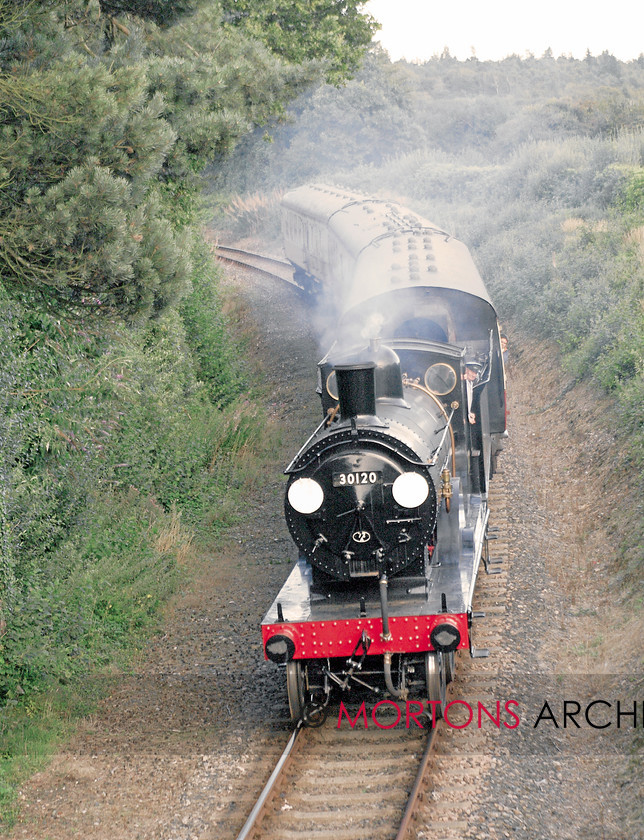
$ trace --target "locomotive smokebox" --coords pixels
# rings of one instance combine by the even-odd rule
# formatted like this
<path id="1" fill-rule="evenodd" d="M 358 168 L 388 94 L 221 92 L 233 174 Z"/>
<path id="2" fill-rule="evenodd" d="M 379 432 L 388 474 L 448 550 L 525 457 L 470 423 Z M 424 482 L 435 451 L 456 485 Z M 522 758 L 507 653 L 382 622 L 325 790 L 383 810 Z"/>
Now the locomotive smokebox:
<path id="1" fill-rule="evenodd" d="M 337 364 L 335 367 L 341 416 L 346 419 L 361 416 L 375 416 L 376 412 L 375 387 L 375 372 L 376 364 L 372 361 L 366 361 L 349 364 Z"/>

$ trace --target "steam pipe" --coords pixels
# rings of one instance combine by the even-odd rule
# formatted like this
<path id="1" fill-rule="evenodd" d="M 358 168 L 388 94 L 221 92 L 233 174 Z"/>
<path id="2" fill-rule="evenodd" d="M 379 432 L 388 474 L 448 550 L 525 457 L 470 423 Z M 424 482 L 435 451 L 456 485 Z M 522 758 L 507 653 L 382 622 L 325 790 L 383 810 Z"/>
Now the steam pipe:
<path id="1" fill-rule="evenodd" d="M 388 599 L 387 595 L 388 581 L 386 574 L 383 573 L 379 581 L 381 607 L 382 621 L 383 628 L 381 637 L 382 641 L 391 641 L 392 637 L 389 626 Z"/>
<path id="2" fill-rule="evenodd" d="M 407 695 L 407 690 L 397 690 L 394 685 L 391 674 L 391 667 L 392 653 L 388 650 L 384 655 L 384 675 L 386 687 L 389 693 L 393 696 L 400 699 L 406 699 Z"/>
<path id="3" fill-rule="evenodd" d="M 445 427 L 442 435 L 440 441 L 435 450 L 435 454 L 433 460 L 435 461 L 436 454 L 440 451 L 443 445 L 446 435 L 451 431 L 451 441 L 453 444 L 453 431 L 451 426 L 451 422 L 454 415 L 454 409 L 450 413 Z"/>
<path id="4" fill-rule="evenodd" d="M 327 417 L 325 416 L 324 418 L 297 453 L 288 466 L 284 471 L 284 474 L 289 474 L 292 469 L 300 456 L 307 448 L 309 444 L 316 436 L 322 429 L 327 422 Z"/>
<path id="5" fill-rule="evenodd" d="M 388 599 L 387 595 L 388 585 L 387 575 L 383 573 L 379 581 L 381 607 L 383 630 L 381 637 L 382 641 L 387 642 L 392 640 L 392 637 L 389 626 Z M 408 691 L 396 689 L 393 683 L 391 672 L 392 653 L 389 651 L 384 652 L 384 675 L 386 687 L 390 694 L 395 697 L 401 699 L 406 699 Z"/>

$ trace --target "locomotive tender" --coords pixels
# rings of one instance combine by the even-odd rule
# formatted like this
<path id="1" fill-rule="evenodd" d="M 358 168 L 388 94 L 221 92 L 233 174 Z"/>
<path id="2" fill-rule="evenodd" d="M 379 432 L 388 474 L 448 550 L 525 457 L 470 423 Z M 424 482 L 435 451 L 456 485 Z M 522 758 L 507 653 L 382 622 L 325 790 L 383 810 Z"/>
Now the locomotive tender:
<path id="1" fill-rule="evenodd" d="M 284 248 L 300 283 L 316 292 L 333 324 L 334 341 L 317 368 L 323 419 L 287 468 L 286 521 L 301 556 L 262 622 L 265 657 L 285 667 L 291 717 L 313 724 L 322 720 L 334 686 L 344 690 L 355 687 L 401 699 L 419 695 L 442 704 L 454 667 L 454 651 L 468 648 L 473 656 L 488 654 L 472 647 L 473 593 L 481 562 L 488 572 L 488 485 L 506 433 L 505 378 L 496 312 L 466 246 L 435 225 L 393 202 L 356 195 L 334 187 L 316 185 L 297 188 L 282 199 Z"/>

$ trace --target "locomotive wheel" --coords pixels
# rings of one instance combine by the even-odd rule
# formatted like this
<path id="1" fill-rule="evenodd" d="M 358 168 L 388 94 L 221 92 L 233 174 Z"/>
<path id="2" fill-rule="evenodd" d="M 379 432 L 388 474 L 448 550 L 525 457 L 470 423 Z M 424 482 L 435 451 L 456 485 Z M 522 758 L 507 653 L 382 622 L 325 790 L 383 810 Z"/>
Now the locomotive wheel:
<path id="1" fill-rule="evenodd" d="M 304 694 L 304 669 L 299 661 L 293 661 L 286 664 L 287 690 L 291 720 L 295 721 L 299 720 L 303 717 L 305 705 Z"/>
<path id="2" fill-rule="evenodd" d="M 427 652 L 425 657 L 426 673 L 426 683 L 427 693 L 429 701 L 437 701 L 441 704 L 436 710 L 436 717 L 442 717 L 444 708 L 446 703 L 447 680 L 447 673 L 450 667 L 446 665 L 446 657 L 441 651 L 436 652 Z"/>

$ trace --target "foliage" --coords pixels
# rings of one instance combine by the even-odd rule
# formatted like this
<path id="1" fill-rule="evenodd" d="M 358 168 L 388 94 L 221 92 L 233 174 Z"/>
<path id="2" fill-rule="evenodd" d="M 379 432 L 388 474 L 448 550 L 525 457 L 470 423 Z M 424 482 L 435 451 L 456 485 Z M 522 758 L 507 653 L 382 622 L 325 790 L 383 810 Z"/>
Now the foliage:
<path id="1" fill-rule="evenodd" d="M 622 205 L 625 212 L 635 214 L 640 220 L 644 221 L 644 169 L 639 169 L 639 171 L 634 172 L 627 183 L 624 187 L 622 197 Z"/>
<path id="2" fill-rule="evenodd" d="M 154 542 L 162 521 L 161 511 L 151 514 L 143 509 L 134 494 L 130 493 L 129 497 L 106 499 L 94 509 L 97 516 L 91 518 L 85 546 L 67 540 L 58 549 L 62 567 L 69 571 L 65 577 L 59 573 L 48 581 L 32 577 L 20 590 L 7 613 L 7 628 L 2 641 L 2 665 L 0 669 L 0 691 L 6 702 L 58 681 L 66 682 L 109 660 L 115 646 L 121 647 L 131 639 L 132 632 L 147 625 L 172 587 L 173 569 L 177 567 L 174 552 L 163 553 L 157 550 Z"/>
<path id="3" fill-rule="evenodd" d="M 527 166 L 531 155 L 570 138 L 578 142 L 610 141 L 597 147 L 600 154 L 612 155 L 610 144 L 619 149 L 627 138 L 633 147 L 643 145 L 640 128 L 644 114 L 644 62 L 614 63 L 606 55 L 581 61 L 509 57 L 501 62 L 461 61 L 441 56 L 424 64 L 390 63 L 381 52 L 372 51 L 354 80 L 340 90 L 328 86 L 314 89 L 294 102 L 289 111 L 290 121 L 275 127 L 270 145 L 263 130 L 245 139 L 231 159 L 215 174 L 217 189 L 236 191 L 283 188 L 310 179 L 336 176 L 360 165 L 388 168 L 385 164 L 418 150 L 429 162 L 439 150 L 452 157 L 455 170 L 464 165 L 511 164 L 516 153 Z M 590 187 L 604 189 L 603 204 L 609 206 L 621 175 L 598 159 L 593 174 L 599 181 Z M 573 173 L 576 163 L 567 150 L 568 160 L 562 159 L 551 170 L 550 189 L 555 189 L 560 172 L 569 177 L 568 187 L 580 197 L 588 184 L 574 181 Z M 535 160 L 530 168 L 536 175 L 540 168 Z"/>
<path id="4" fill-rule="evenodd" d="M 200 527 L 222 493 L 231 470 L 224 466 L 256 435 L 255 411 L 244 402 L 237 404 L 236 397 L 245 383 L 232 361 L 235 355 L 221 319 L 219 299 L 212 285 L 212 267 L 201 257 L 198 325 L 219 324 L 202 335 L 201 354 L 212 353 L 220 363 L 204 373 L 191 357 L 189 331 L 175 309 L 134 329 L 115 325 L 99 332 L 92 323 L 65 323 L 31 306 L 28 310 L 6 299 L 1 322 L 4 351 L 1 428 L 4 443 L 0 465 L 3 493 L 0 499 L 3 609 L 7 627 L 14 627 L 20 613 L 21 628 L 16 638 L 24 640 L 23 625 L 34 620 L 35 598 L 43 597 L 43 587 L 57 587 L 45 596 L 56 600 L 62 591 L 77 592 L 77 570 L 82 567 L 104 581 L 104 574 L 94 568 L 101 558 L 98 546 L 112 544 L 124 573 L 146 550 L 140 546 L 133 554 L 128 542 L 108 535 L 126 528 L 124 516 L 113 517 L 113 508 L 135 491 L 129 503 L 136 523 L 152 511 L 160 522 L 176 508 L 193 527 Z M 7 668 L 14 668 L 18 647 L 5 649 Z M 145 533 L 134 538 L 148 540 L 151 525 L 146 518 Z M 156 578 L 150 558 L 150 573 Z"/>
<path id="5" fill-rule="evenodd" d="M 24 202 L 3 219 L 0 253 L 6 279 L 13 278 L 20 286 L 35 289 L 48 304 L 67 304 L 72 311 L 89 308 L 97 312 L 101 307 L 128 315 L 150 315 L 163 309 L 182 295 L 190 277 L 189 238 L 184 234 L 176 233 L 165 218 L 157 197 L 152 192 L 144 203 L 134 204 L 132 186 L 125 179 L 115 177 L 110 170 L 90 161 L 73 169 L 64 179 L 42 194 L 35 188 L 28 190 Z"/>
<path id="6" fill-rule="evenodd" d="M 236 195 L 229 199 L 223 206 L 223 217 L 219 223 L 219 227 L 237 239 L 255 235 L 259 233 L 268 238 L 280 238 L 280 202 L 282 193 L 274 191 L 269 193 L 258 193 L 250 195 Z"/>
<path id="7" fill-rule="evenodd" d="M 0 339 L 3 343 L 3 364 L 0 370 L 0 538 L 0 702 L 5 706 L 1 731 L 3 761 L 0 771 L 9 781 L 0 783 L 0 801 L 11 802 L 11 781 L 16 759 L 26 771 L 35 765 L 22 759 L 41 750 L 39 739 L 52 739 L 61 728 L 54 718 L 45 726 L 48 696 L 60 694 L 60 685 L 73 691 L 54 717 L 68 714 L 82 680 L 82 695 L 99 693 L 101 669 L 157 624 L 159 607 L 189 570 L 195 540 L 206 540 L 236 518 L 248 480 L 246 451 L 256 446 L 263 426 L 260 411 L 238 393 L 245 383 L 223 321 L 211 264 L 197 251 L 192 262 L 199 270 L 196 325 L 206 328 L 199 347 L 189 322 L 173 307 L 156 318 L 133 327 L 88 317 L 74 321 L 54 316 L 36 305 L 10 300 L 0 286 Z M 199 353 L 206 359 L 210 352 L 220 363 L 204 372 L 199 363 Z"/>
<path id="8" fill-rule="evenodd" d="M 195 11 L 197 3 L 184 0 L 127 0 L 127 2 L 120 2 L 120 0 L 101 0 L 100 6 L 103 13 L 111 17 L 126 14 L 149 19 L 160 25 L 168 25 Z"/>
<path id="9" fill-rule="evenodd" d="M 318 179 L 334 172 L 348 160 L 354 165 L 380 165 L 395 156 L 399 156 L 414 149 L 418 141 L 414 123 L 413 101 L 410 97 L 410 88 L 403 76 L 379 53 L 367 57 L 359 73 L 341 91 L 329 85 L 319 85 L 299 97 L 291 106 L 288 121 L 275 126 L 270 136 L 261 128 L 245 138 L 228 160 L 222 162 L 211 174 L 214 188 L 232 192 L 255 191 L 259 188 L 270 191 L 290 183 Z"/>
<path id="10" fill-rule="evenodd" d="M 328 82 L 339 83 L 356 70 L 375 32 L 380 28 L 374 18 L 361 12 L 365 0 L 281 0 L 221 0 L 225 18 L 233 26 L 242 28 L 255 39 L 262 41 L 275 53 L 295 64 L 317 59 L 326 61 Z"/>
<path id="11" fill-rule="evenodd" d="M 71 313 L 89 309 L 134 318 L 156 315 L 185 294 L 191 272 L 189 218 L 173 218 L 158 179 L 190 191 L 194 175 L 211 157 L 225 155 L 245 132 L 282 112 L 283 104 L 310 76 L 290 70 L 264 48 L 235 32 L 223 33 L 218 6 L 204 6 L 178 24 L 162 31 L 152 23 L 128 18 L 127 25 L 101 14 L 100 5 L 76 2 L 50 11 L 45 4 L 27 4 L 20 15 L 9 15 L 9 6 L 0 7 L 0 27 L 6 35 L 0 58 L 0 184 L 0 270 L 7 288 L 36 291 L 49 307 L 66 306 Z M 32 46 L 35 39 L 43 47 L 36 60 Z"/>
<path id="12" fill-rule="evenodd" d="M 196 378 L 204 385 L 210 403 L 220 408 L 227 407 L 248 384 L 243 363 L 243 350 L 228 339 L 226 319 L 221 309 L 217 288 L 213 277 L 210 256 L 205 254 L 202 247 L 196 260 L 191 292 L 182 302 L 180 311 L 186 337 L 194 361 Z"/>
<path id="13" fill-rule="evenodd" d="M 103 667 L 155 622 L 159 608 L 185 570 L 193 540 L 215 533 L 233 519 L 248 477 L 246 463 L 262 427 L 261 415 L 244 394 L 248 385 L 222 311 L 213 264 L 200 240 L 199 174 L 209 160 L 226 156 L 244 134 L 283 115 L 285 103 L 322 71 L 314 62 L 295 68 L 240 30 L 223 26 L 218 3 L 147 0 L 126 4 L 113 0 L 70 0 L 66 2 L 0 0 L 0 338 L 3 348 L 0 385 L 0 701 L 5 707 L 1 771 L 11 764 L 13 747 L 32 736 L 15 734 L 43 698 Z"/>

